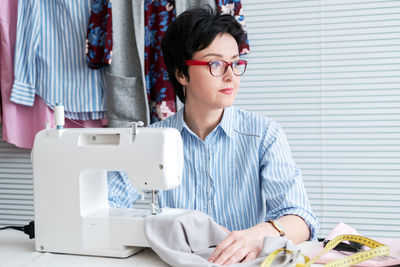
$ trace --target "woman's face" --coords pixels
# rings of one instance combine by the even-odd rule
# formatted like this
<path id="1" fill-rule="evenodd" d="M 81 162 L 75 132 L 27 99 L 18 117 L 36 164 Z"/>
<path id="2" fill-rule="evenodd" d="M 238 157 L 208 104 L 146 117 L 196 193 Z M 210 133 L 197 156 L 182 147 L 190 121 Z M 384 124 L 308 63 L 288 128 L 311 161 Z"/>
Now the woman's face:
<path id="1" fill-rule="evenodd" d="M 211 75 L 208 65 L 202 65 L 198 66 L 188 66 L 189 81 L 184 77 L 176 77 L 186 88 L 185 106 L 192 106 L 196 105 L 200 108 L 208 110 L 218 109 L 230 106 L 233 104 L 240 82 L 239 76 L 234 75 L 231 67 L 228 67 L 227 71 L 222 76 L 216 77 Z M 218 35 L 208 47 L 195 53 L 194 54 L 192 60 L 203 61 L 223 60 L 229 62 L 231 62 L 239 59 L 238 46 L 234 38 L 230 34 L 225 33 Z"/>

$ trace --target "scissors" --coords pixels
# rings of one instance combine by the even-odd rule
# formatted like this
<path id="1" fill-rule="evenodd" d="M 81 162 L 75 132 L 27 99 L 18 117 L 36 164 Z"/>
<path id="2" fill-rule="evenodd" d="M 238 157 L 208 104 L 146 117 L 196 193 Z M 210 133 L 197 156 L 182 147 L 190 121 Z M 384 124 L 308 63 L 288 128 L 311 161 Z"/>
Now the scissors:
<path id="1" fill-rule="evenodd" d="M 350 243 L 341 242 L 334 247 L 333 250 L 341 251 L 354 252 L 358 252 L 363 250 L 364 245 L 356 242 L 351 241 L 347 241 Z M 324 240 L 323 243 L 324 248 L 330 241 L 331 240 Z"/>

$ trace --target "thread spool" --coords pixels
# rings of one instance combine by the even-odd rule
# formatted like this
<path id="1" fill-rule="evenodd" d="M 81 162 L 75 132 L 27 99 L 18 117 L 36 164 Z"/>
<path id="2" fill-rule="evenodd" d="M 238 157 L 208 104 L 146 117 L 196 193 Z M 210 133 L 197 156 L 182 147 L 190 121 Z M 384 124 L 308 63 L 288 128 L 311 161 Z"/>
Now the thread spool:
<path id="1" fill-rule="evenodd" d="M 56 104 L 56 106 L 54 106 L 54 123 L 57 129 L 62 129 L 65 123 L 64 112 L 64 107 L 60 104 Z"/>

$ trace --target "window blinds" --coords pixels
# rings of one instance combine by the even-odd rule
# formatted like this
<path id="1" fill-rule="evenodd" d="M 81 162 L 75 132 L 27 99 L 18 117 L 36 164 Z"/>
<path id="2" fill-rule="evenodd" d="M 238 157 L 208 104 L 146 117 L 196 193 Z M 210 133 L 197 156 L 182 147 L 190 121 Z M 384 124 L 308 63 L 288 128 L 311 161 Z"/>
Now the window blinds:
<path id="1" fill-rule="evenodd" d="M 0 226 L 13 225 L 24 225 L 33 219 L 33 182 L 32 167 L 30 161 L 30 150 L 16 148 L 16 147 L 1 140 L 0 143 Z M 0 137 L 2 133 L 2 124 L 0 124 Z"/>
<path id="2" fill-rule="evenodd" d="M 400 237 L 400 1 L 336 0 L 271 1 L 267 0 L 242 1 L 250 42 L 251 53 L 243 57 L 249 61 L 247 72 L 242 78 L 240 90 L 235 104 L 242 108 L 261 113 L 277 120 L 285 130 L 294 158 L 302 170 L 304 182 L 314 210 L 321 224 L 320 236 L 326 236 L 338 222 L 344 222 L 354 227 L 362 234 L 373 237 Z"/>

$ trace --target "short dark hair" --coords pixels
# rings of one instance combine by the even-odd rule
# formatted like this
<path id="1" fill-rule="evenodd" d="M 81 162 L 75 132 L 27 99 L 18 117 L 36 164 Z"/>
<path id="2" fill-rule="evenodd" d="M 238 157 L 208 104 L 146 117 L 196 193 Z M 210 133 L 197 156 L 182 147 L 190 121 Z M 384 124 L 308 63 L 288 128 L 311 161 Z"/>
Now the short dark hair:
<path id="1" fill-rule="evenodd" d="M 190 60 L 195 52 L 199 51 L 206 48 L 210 45 L 217 35 L 224 33 L 229 33 L 236 40 L 238 47 L 246 41 L 246 35 L 241 25 L 232 15 L 224 14 L 210 6 L 203 8 L 195 8 L 187 10 L 178 16 L 169 26 L 162 40 L 162 51 L 166 68 L 169 76 L 169 79 L 173 86 L 176 94 L 183 103 L 185 102 L 183 90 L 183 87 L 175 77 L 175 73 L 183 75 L 189 79 L 188 68 L 185 64 L 185 60 Z"/>

